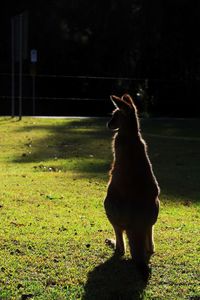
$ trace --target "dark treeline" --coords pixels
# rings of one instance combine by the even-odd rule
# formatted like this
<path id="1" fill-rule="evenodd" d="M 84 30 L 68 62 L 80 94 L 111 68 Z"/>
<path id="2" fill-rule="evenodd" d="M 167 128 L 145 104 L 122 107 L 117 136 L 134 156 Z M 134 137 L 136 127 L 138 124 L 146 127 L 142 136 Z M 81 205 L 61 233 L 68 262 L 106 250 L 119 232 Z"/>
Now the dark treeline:
<path id="1" fill-rule="evenodd" d="M 11 72 L 10 53 L 10 44 L 11 36 L 10 21 L 13 16 L 26 11 L 28 15 L 28 49 L 34 48 L 38 50 L 37 74 L 77 75 L 115 77 L 129 77 L 139 79 L 148 79 L 148 86 L 135 81 L 131 86 L 126 82 L 120 91 L 129 92 L 140 89 L 146 94 L 146 101 L 154 101 L 154 111 L 165 113 L 169 115 L 179 115 L 198 116 L 197 104 L 199 100 L 200 94 L 198 86 L 200 77 L 200 37 L 199 33 L 200 23 L 200 1 L 196 0 L 103 0 L 99 1 L 89 0 L 70 0 L 14 1 L 5 0 L 1 2 L 0 47 L 0 73 L 7 73 Z M 29 72 L 30 63 L 29 57 L 24 66 L 25 72 Z M 97 94 L 101 91 L 96 90 Z"/>

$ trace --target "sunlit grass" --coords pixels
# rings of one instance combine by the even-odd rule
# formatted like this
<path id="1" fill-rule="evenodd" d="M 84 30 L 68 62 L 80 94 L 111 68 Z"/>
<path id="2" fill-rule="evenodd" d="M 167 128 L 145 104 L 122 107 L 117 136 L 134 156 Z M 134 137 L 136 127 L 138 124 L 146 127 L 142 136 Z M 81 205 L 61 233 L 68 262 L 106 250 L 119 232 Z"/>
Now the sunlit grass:
<path id="1" fill-rule="evenodd" d="M 105 238 L 113 236 L 112 228 L 106 218 L 103 207 L 108 177 L 108 172 L 112 157 L 111 152 L 111 134 L 106 128 L 106 119 L 43 119 L 25 118 L 20 122 L 14 119 L 0 118 L 0 215 L 1 219 L 0 232 L 0 299 L 83 299 L 105 299 L 200 299 L 199 278 L 199 260 L 200 256 L 199 225 L 200 211 L 199 207 L 200 193 L 199 187 L 200 177 L 200 120 L 143 120 L 142 127 L 156 174 L 161 187 L 161 208 L 158 222 L 155 227 L 156 255 L 151 259 L 152 276 L 145 285 L 129 260 L 130 256 L 129 251 L 122 262 L 112 260 L 112 251 L 104 245 Z"/>

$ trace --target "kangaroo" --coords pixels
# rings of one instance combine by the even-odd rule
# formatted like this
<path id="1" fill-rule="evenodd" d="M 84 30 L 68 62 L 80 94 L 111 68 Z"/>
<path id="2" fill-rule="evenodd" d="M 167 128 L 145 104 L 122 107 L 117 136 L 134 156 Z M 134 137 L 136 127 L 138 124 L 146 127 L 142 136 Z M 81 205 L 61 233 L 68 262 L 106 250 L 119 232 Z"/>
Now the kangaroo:
<path id="1" fill-rule="evenodd" d="M 110 177 L 107 190 L 107 195 L 104 202 L 105 211 L 109 220 L 113 227 L 117 241 L 107 240 L 105 241 L 115 248 L 115 254 L 122 256 L 125 254 L 125 247 L 124 232 L 126 233 L 129 243 L 131 256 L 138 266 L 144 267 L 148 267 L 149 259 L 155 250 L 153 236 L 153 225 L 156 223 L 159 211 L 159 201 L 158 197 L 160 192 L 159 186 L 153 172 L 151 163 L 147 153 L 147 146 L 141 135 L 137 109 L 130 95 L 126 94 L 121 97 L 111 96 L 111 100 L 116 108 L 113 112 L 111 120 L 107 124 L 108 128 L 115 131 L 112 147 L 113 151 L 113 161 L 110 173 Z"/>

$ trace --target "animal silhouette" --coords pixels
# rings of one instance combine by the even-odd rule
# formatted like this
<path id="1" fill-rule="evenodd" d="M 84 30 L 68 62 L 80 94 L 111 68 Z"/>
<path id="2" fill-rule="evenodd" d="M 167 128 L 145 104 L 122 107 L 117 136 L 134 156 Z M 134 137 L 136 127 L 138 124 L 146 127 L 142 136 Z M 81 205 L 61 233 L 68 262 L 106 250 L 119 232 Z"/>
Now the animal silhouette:
<path id="1" fill-rule="evenodd" d="M 115 247 L 115 254 L 122 256 L 125 254 L 125 245 L 124 232 L 127 235 L 129 243 L 131 255 L 136 264 L 141 267 L 148 267 L 149 259 L 154 252 L 153 225 L 156 223 L 159 211 L 159 200 L 158 198 L 160 191 L 158 184 L 153 172 L 151 163 L 147 153 L 147 146 L 141 135 L 140 128 L 140 124 L 136 107 L 130 95 L 126 94 L 121 97 L 111 96 L 111 99 L 116 108 L 113 112 L 111 120 L 107 124 L 110 129 L 115 131 L 112 147 L 113 151 L 113 161 L 110 173 L 110 177 L 108 185 L 107 194 L 104 204 L 105 210 L 108 218 L 113 227 L 117 241 L 107 240 L 105 241 Z"/>

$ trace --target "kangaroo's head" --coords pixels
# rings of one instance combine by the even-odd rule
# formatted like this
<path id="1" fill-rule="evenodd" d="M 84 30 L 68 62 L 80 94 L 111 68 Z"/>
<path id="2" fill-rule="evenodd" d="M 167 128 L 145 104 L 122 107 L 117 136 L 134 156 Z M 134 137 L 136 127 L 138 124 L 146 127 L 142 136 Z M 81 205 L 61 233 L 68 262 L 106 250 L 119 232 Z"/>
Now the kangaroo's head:
<path id="1" fill-rule="evenodd" d="M 130 95 L 126 94 L 124 94 L 121 98 L 116 96 L 111 96 L 110 98 L 116 108 L 113 112 L 111 120 L 107 124 L 109 129 L 126 133 L 130 132 L 130 131 L 137 134 L 139 130 L 139 123 L 137 113 L 137 109 Z"/>

